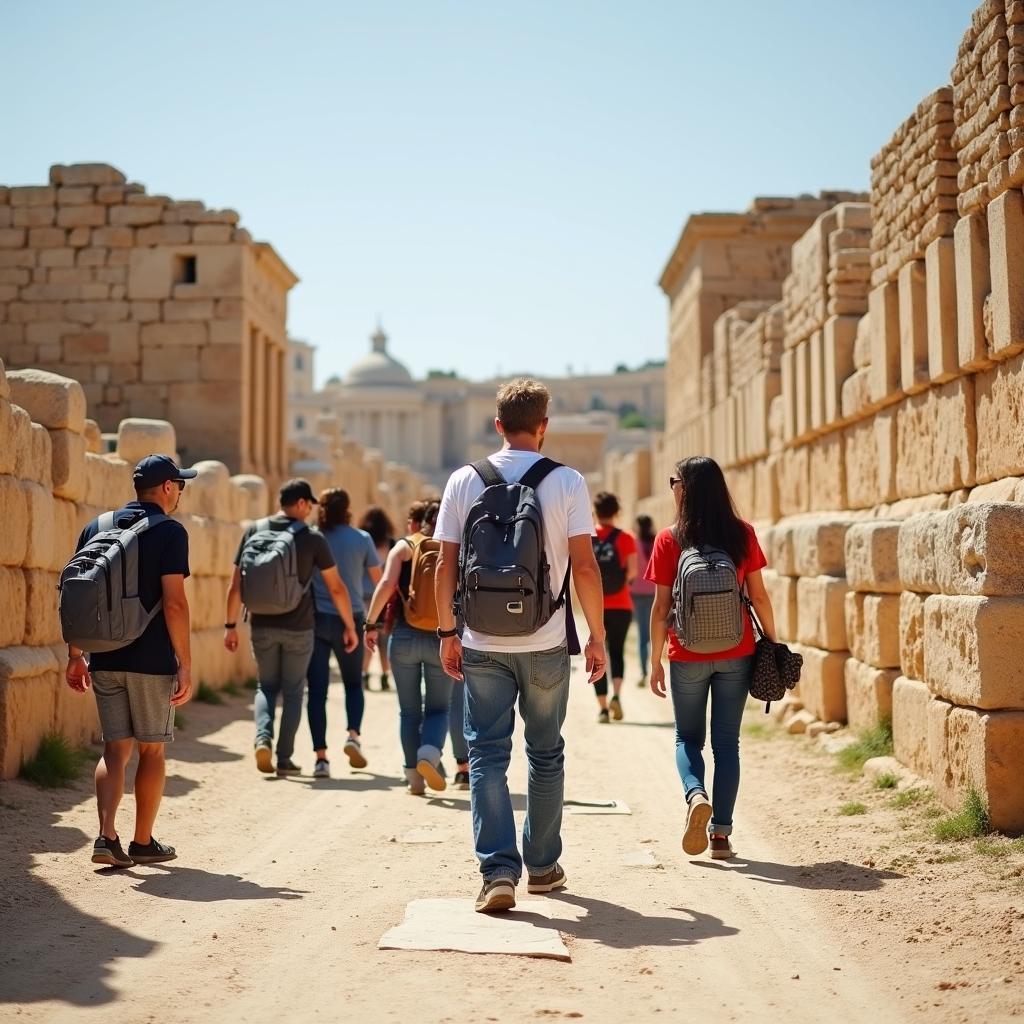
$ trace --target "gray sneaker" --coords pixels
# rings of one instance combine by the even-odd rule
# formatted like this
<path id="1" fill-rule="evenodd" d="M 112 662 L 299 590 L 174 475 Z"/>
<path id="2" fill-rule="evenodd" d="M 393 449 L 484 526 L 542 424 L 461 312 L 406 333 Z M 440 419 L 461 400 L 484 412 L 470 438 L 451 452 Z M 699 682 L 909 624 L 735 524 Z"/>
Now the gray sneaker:
<path id="1" fill-rule="evenodd" d="M 110 867 L 127 868 L 134 866 L 135 861 L 124 852 L 118 836 L 112 840 L 101 835 L 95 840 L 91 859 L 93 863 Z"/>
<path id="2" fill-rule="evenodd" d="M 567 883 L 566 875 L 560 864 L 556 863 L 552 869 L 542 875 L 529 874 L 527 888 L 528 893 L 548 893 L 564 887 Z"/>
<path id="3" fill-rule="evenodd" d="M 368 763 L 365 756 L 362 752 L 360 740 L 354 737 L 350 737 L 346 742 L 343 748 L 344 752 L 348 758 L 351 767 L 359 769 L 366 768 Z"/>
<path id="4" fill-rule="evenodd" d="M 515 893 L 515 884 L 511 878 L 504 876 L 485 882 L 475 902 L 475 910 L 480 913 L 491 913 L 507 911 L 512 909 L 516 906 Z"/>
<path id="5" fill-rule="evenodd" d="M 276 773 L 278 777 L 295 776 L 301 775 L 301 767 L 296 764 L 290 759 L 278 762 L 276 769 Z"/>
<path id="6" fill-rule="evenodd" d="M 314 779 L 328 779 L 331 777 L 330 764 L 327 759 L 318 759 L 314 767 L 312 775 Z"/>
<path id="7" fill-rule="evenodd" d="M 419 796 L 425 795 L 425 783 L 423 778 L 415 768 L 404 768 L 407 784 L 407 791 L 410 795 Z"/>

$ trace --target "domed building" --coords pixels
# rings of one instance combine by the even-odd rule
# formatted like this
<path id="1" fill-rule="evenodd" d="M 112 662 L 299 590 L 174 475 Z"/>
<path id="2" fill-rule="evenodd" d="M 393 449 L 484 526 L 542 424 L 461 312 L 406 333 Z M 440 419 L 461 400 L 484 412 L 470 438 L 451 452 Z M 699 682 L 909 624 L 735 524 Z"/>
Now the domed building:
<path id="1" fill-rule="evenodd" d="M 356 363 L 350 370 L 344 383 L 350 387 L 413 387 L 415 383 L 407 368 L 387 351 L 387 336 L 379 324 L 371 339 L 372 348 L 370 354 Z"/>

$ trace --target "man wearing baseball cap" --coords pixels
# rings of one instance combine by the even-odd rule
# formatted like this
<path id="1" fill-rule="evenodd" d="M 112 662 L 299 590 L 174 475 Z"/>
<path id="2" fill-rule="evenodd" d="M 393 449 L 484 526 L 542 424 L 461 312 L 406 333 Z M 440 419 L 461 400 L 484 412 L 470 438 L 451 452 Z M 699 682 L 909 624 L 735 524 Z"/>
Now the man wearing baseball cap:
<path id="1" fill-rule="evenodd" d="M 251 614 L 251 645 L 257 665 L 258 687 L 254 702 L 256 734 L 254 752 L 257 770 L 282 777 L 301 774 L 301 768 L 292 761 L 296 734 L 301 720 L 307 669 L 314 646 L 314 603 L 311 587 L 314 566 L 318 570 L 343 624 L 343 649 L 353 651 L 359 642 L 348 592 L 327 541 L 319 531 L 304 527 L 317 501 L 309 482 L 301 477 L 285 481 L 279 492 L 280 513 L 253 523 L 243 534 L 236 554 L 234 571 L 227 595 L 224 644 L 231 653 L 238 649 L 237 623 L 242 606 L 242 575 L 240 566 L 248 543 L 255 538 L 292 531 L 297 575 L 303 593 L 296 606 L 276 614 Z M 283 704 L 275 751 L 273 747 L 276 709 L 279 695 Z"/>
<path id="2" fill-rule="evenodd" d="M 69 686 L 78 692 L 95 691 L 105 749 L 94 774 L 100 827 L 93 849 L 92 862 L 120 868 L 175 859 L 175 849 L 156 840 L 152 831 L 163 793 L 165 772 L 164 745 L 173 740 L 174 709 L 188 701 L 192 693 L 189 610 L 183 583 L 189 574 L 187 531 L 178 520 L 165 519 L 139 534 L 139 596 L 147 612 L 163 603 L 138 640 L 116 650 L 90 655 L 88 666 L 81 650 L 69 645 L 66 679 Z M 179 468 L 168 455 L 150 455 L 140 461 L 132 474 L 137 498 L 114 512 L 114 525 L 124 528 L 153 515 L 169 516 L 176 510 L 186 481 L 198 475 L 195 470 Z M 140 755 L 135 781 L 136 814 L 134 838 L 125 853 L 114 822 L 124 788 L 126 767 L 136 744 Z M 98 518 L 87 524 L 78 541 L 79 550 L 100 531 Z"/>

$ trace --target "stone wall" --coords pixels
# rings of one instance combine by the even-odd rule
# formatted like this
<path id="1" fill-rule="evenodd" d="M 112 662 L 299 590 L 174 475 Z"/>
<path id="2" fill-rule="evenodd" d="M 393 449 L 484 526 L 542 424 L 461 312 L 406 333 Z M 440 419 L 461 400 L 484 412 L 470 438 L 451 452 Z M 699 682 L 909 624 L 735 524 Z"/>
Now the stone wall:
<path id="1" fill-rule="evenodd" d="M 678 458 L 710 453 L 725 466 L 740 512 L 756 523 L 771 568 L 765 573 L 782 636 L 805 655 L 799 699 L 815 717 L 864 729 L 890 719 L 898 758 L 932 783 L 944 803 L 955 807 L 970 786 L 982 793 L 997 828 L 1024 831 L 1024 690 L 1017 647 L 1024 630 L 1024 160 L 1024 3 L 992 1 L 977 9 L 957 55 L 951 84 L 926 97 L 873 160 L 869 203 L 850 196 L 814 214 L 783 260 L 776 244 L 749 237 L 746 223 L 726 227 L 729 245 L 745 244 L 749 263 L 785 267 L 772 291 L 761 281 L 741 280 L 729 290 L 729 308 L 719 309 L 723 288 L 707 285 L 715 264 L 698 251 L 708 214 L 691 219 L 661 281 L 671 306 L 667 432 L 644 468 L 639 460 L 608 459 L 605 476 L 627 499 L 665 522 L 673 511 L 666 479 Z M 699 345 L 693 310 L 713 311 L 710 344 Z"/>

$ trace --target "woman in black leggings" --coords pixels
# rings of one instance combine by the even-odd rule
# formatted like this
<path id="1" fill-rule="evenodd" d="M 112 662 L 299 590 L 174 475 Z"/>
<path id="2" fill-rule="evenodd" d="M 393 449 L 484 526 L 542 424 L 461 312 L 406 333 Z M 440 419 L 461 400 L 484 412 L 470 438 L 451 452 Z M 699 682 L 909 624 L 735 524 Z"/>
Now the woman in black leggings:
<path id="1" fill-rule="evenodd" d="M 610 718 L 621 721 L 623 714 L 620 697 L 624 673 L 624 651 L 625 641 L 632 618 L 632 602 L 629 585 L 637 576 L 637 548 L 635 539 L 631 534 L 615 527 L 614 522 L 620 511 L 620 505 L 615 495 L 608 492 L 599 492 L 594 501 L 594 510 L 597 521 L 597 533 L 593 540 L 595 553 L 601 572 L 604 595 L 604 618 L 613 692 L 609 702 L 607 674 L 595 682 L 594 689 L 599 705 L 599 723 L 608 723 Z"/>

